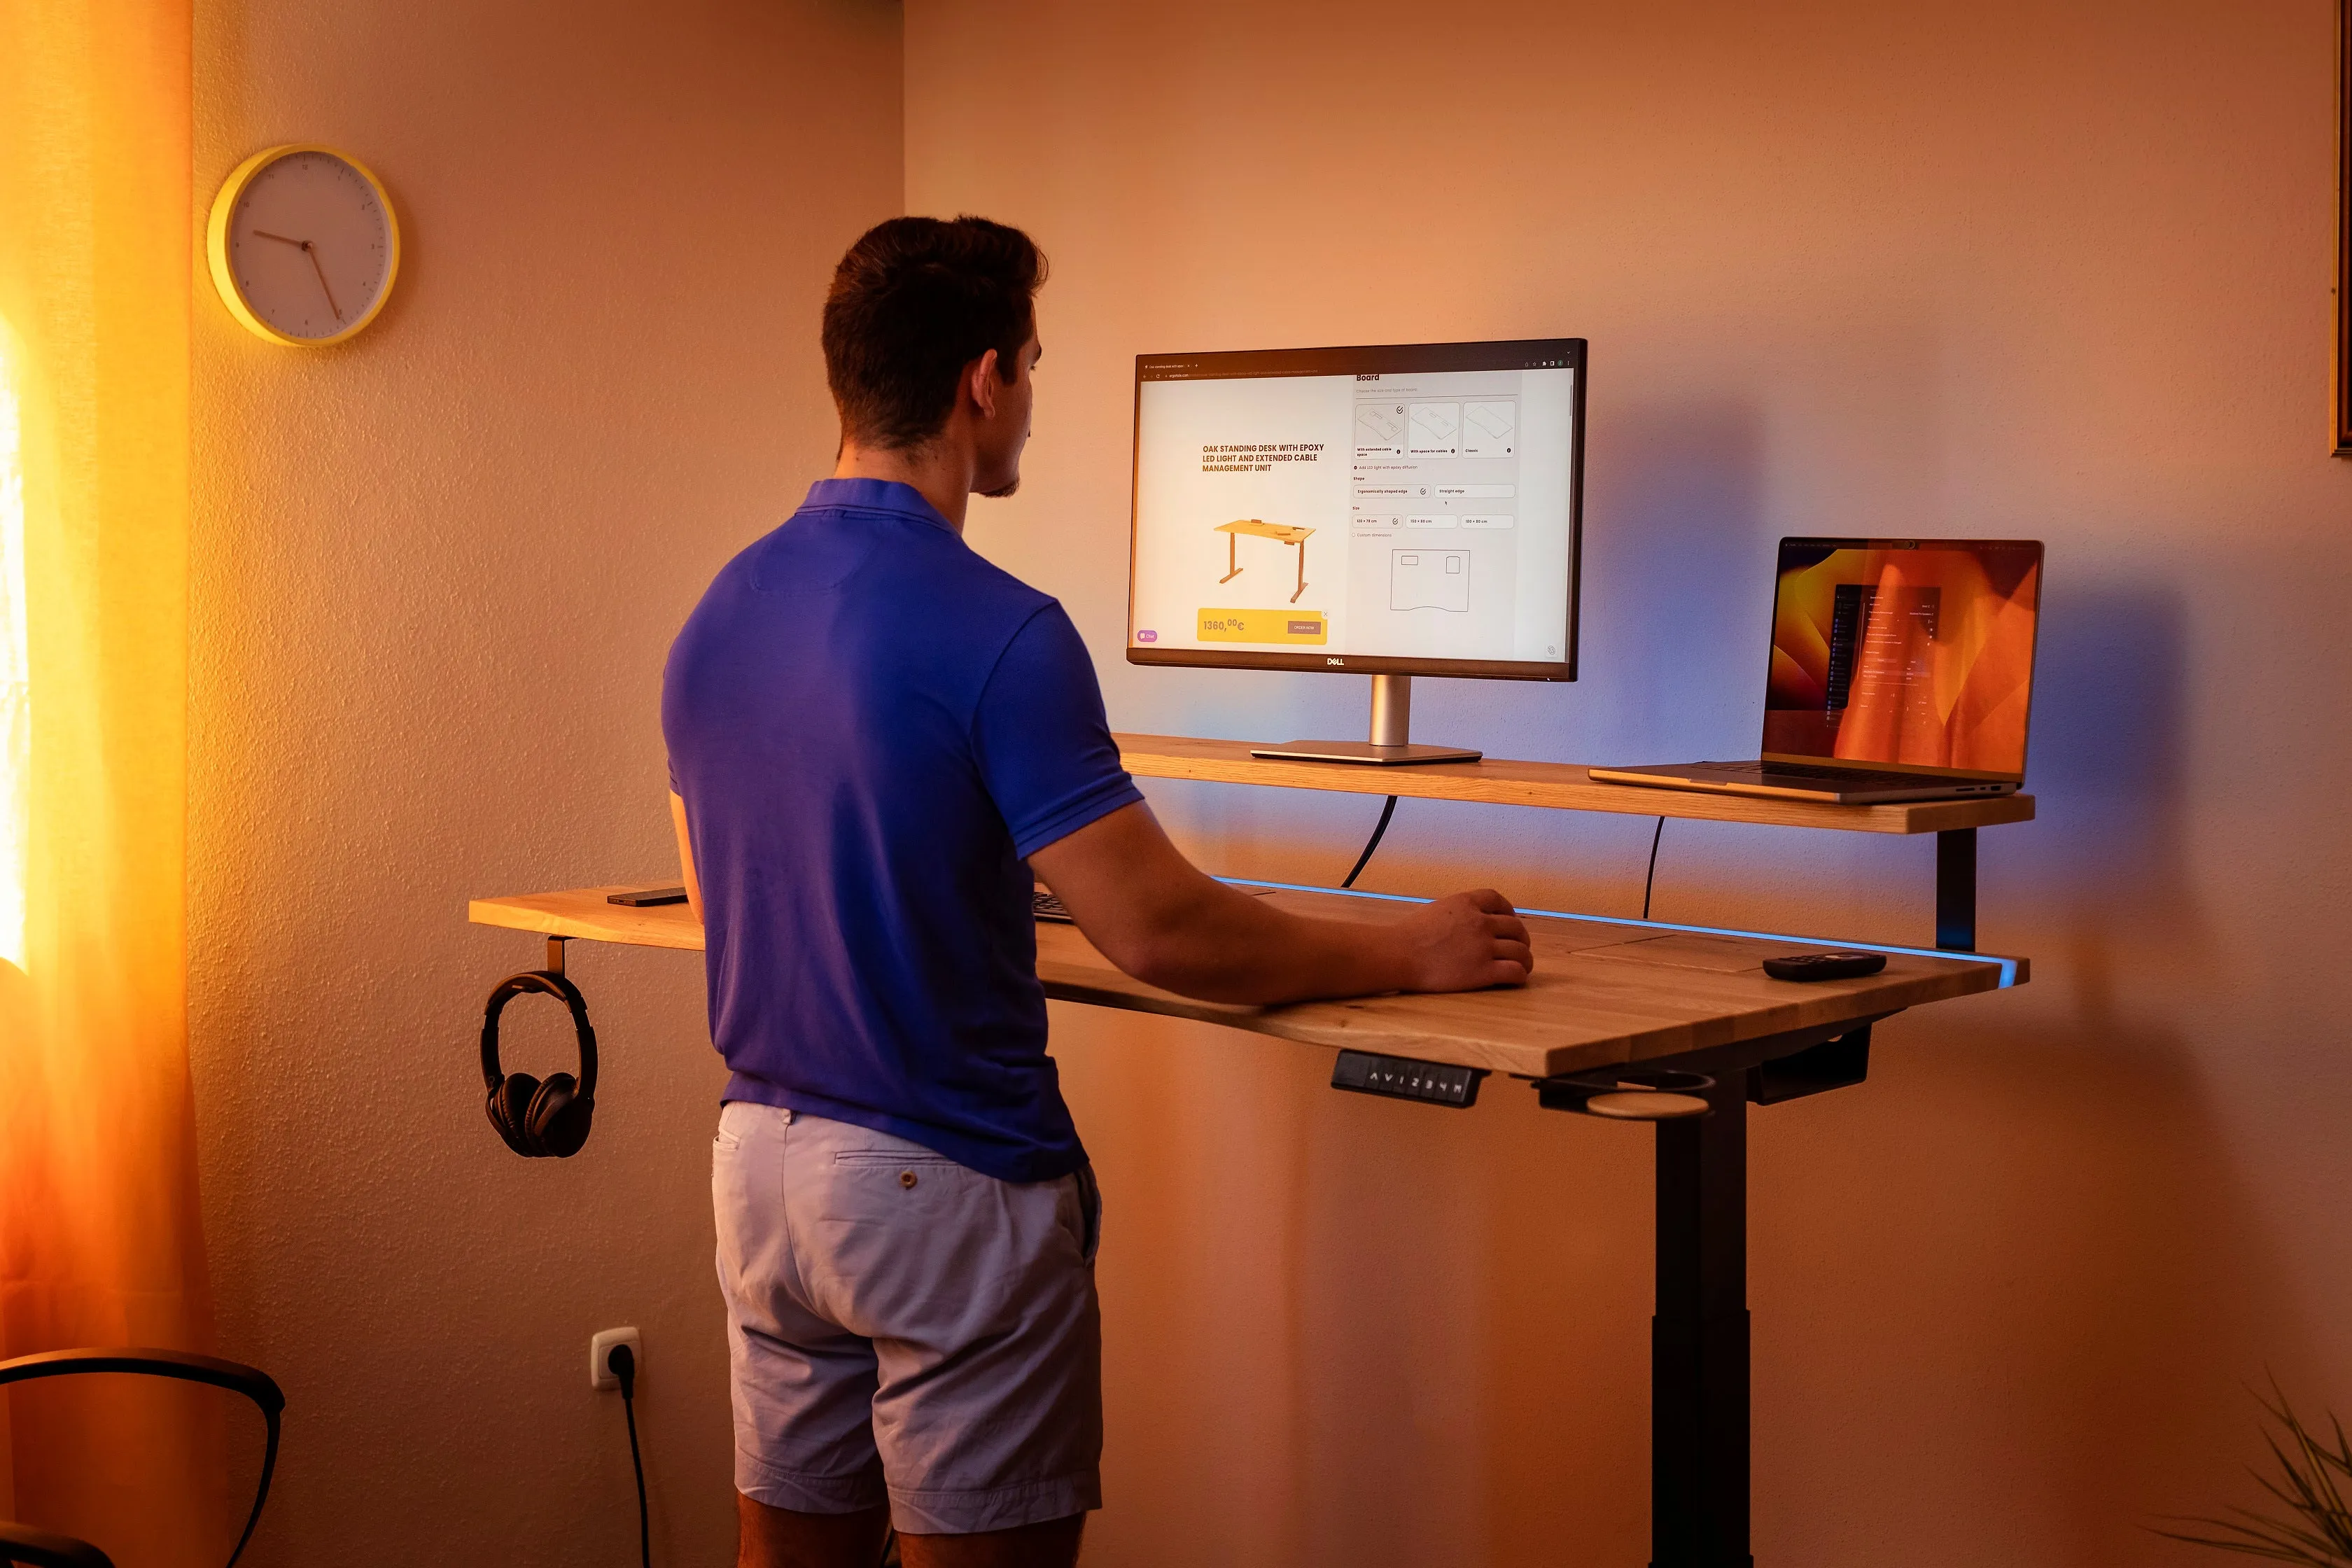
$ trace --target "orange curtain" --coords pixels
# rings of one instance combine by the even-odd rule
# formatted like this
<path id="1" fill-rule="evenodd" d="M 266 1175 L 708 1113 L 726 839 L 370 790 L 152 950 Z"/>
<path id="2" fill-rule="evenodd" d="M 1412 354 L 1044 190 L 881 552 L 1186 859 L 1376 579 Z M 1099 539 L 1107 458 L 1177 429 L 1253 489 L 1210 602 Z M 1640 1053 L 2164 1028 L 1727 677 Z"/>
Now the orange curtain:
<path id="1" fill-rule="evenodd" d="M 186 1052 L 184 892 L 189 309 L 192 275 L 190 0 L 0 0 L 0 1357 L 73 1345 L 131 1344 L 205 1350 L 210 1338 Z M 126 1567 L 220 1561 L 235 1528 L 221 1532 L 220 1458 L 203 1394 L 143 1379 L 76 1378 L 11 1392 L 0 1428 L 0 1514 L 91 1539 Z"/>

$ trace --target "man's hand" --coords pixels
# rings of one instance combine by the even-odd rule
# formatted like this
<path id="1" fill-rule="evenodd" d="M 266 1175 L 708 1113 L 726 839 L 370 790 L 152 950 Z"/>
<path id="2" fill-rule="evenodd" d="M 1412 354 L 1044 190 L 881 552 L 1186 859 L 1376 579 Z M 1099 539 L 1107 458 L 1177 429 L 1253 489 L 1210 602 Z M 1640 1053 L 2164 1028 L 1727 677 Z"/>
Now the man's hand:
<path id="1" fill-rule="evenodd" d="M 1444 991 L 1525 984 L 1534 965 L 1528 931 L 1500 894 L 1488 890 L 1460 894 L 1418 909 L 1403 919 L 1381 924 L 1294 916 L 1203 875 L 1175 850 L 1145 805 L 1123 807 L 1034 853 L 1031 867 L 1056 892 L 1087 938 L 1122 971 L 1165 989 L 1206 1000 L 1260 1004 L 1402 991 Z"/>
<path id="2" fill-rule="evenodd" d="M 1445 992 L 1525 984 L 1534 968 L 1528 932 L 1505 896 L 1488 888 L 1458 893 L 1421 907 L 1395 928 L 1404 938 L 1412 974 L 1400 989 L 1422 992 Z"/>

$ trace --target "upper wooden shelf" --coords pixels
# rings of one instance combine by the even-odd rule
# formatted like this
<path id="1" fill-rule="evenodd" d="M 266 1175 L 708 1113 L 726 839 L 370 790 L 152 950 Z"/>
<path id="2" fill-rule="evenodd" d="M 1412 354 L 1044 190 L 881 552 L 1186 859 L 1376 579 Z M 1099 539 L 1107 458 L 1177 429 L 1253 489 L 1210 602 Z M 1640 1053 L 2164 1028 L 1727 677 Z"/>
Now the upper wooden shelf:
<path id="1" fill-rule="evenodd" d="M 1387 766 L 1259 759 L 1249 754 L 1252 742 L 1118 732 L 1122 763 L 1133 775 L 1643 816 L 1703 819 L 1871 833 L 1919 834 L 2027 821 L 2035 816 L 2034 798 L 2025 795 L 1964 800 L 1863 805 L 1841 805 L 1592 782 L 1583 765 L 1488 759 L 1478 763 Z"/>

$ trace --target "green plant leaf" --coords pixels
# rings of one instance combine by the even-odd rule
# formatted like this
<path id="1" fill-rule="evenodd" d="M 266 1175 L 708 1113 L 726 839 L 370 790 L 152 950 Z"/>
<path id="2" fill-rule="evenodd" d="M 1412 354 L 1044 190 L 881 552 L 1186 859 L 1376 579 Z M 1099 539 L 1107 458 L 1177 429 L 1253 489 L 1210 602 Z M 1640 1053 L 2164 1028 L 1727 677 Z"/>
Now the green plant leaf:
<path id="1" fill-rule="evenodd" d="M 2198 1527 L 2197 1531 L 2148 1527 L 2154 1534 L 2185 1543 L 2315 1568 L 2352 1568 L 2352 1512 L 2336 1478 L 2352 1479 L 2352 1447 L 2340 1419 L 2330 1413 L 2326 1425 L 2335 1440 L 2332 1447 L 2301 1421 L 2273 1376 L 2269 1398 L 2254 1394 L 2271 1425 L 2262 1434 L 2273 1463 L 2271 1472 L 2250 1468 L 2249 1475 L 2284 1509 L 2284 1513 L 2263 1513 L 2237 1507 L 2229 1510 L 2231 1517 L 2168 1516 L 2168 1523 Z"/>

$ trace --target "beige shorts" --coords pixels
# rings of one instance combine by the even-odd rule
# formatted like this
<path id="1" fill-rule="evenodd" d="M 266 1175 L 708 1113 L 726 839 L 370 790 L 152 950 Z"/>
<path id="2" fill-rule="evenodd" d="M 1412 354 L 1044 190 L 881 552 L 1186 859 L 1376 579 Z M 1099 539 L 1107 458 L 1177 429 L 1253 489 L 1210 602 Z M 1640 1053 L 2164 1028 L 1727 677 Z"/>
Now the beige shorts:
<path id="1" fill-rule="evenodd" d="M 712 1156 L 718 1269 L 728 1314 L 738 1490 L 766 1505 L 814 1513 L 846 1513 L 888 1502 L 895 1527 L 908 1533 L 969 1534 L 1053 1520 L 1100 1507 L 1100 1324 L 1092 1268 L 1100 1213 L 1090 1172 L 1037 1184 L 1005 1184 L 902 1138 L 760 1104 L 735 1100 L 724 1105 Z"/>

